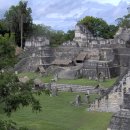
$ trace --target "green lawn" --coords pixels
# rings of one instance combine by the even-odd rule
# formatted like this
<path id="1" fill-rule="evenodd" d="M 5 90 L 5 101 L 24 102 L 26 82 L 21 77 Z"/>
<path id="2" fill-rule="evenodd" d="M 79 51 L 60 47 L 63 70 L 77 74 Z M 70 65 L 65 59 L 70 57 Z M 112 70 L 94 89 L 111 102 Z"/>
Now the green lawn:
<path id="1" fill-rule="evenodd" d="M 28 127 L 32 129 L 30 130 L 106 130 L 110 120 L 112 114 L 110 113 L 89 112 L 86 109 L 86 105 L 85 105 L 78 107 L 71 105 L 70 102 L 74 101 L 75 97 L 76 97 L 77 93 L 71 93 L 66 92 L 62 93 L 59 93 L 59 96 L 55 97 L 50 97 L 44 94 L 39 97 L 38 97 L 41 103 L 43 108 L 41 112 L 39 113 L 32 113 L 30 107 L 21 109 L 15 113 L 13 113 L 10 119 L 12 119 L 17 122 L 18 122 L 19 125 L 23 125 Z M 7 117 L 5 115 L 1 114 L 0 115 L 0 119 L 7 119 Z M 95 99 L 95 96 L 91 96 L 91 101 Z M 82 93 L 81 97 L 85 96 Z"/>
<path id="2" fill-rule="evenodd" d="M 91 86 L 95 86 L 99 84 L 100 84 L 100 86 L 104 88 L 104 87 L 107 88 L 111 87 L 115 82 L 117 78 L 108 79 L 104 82 L 100 82 L 93 80 L 89 80 L 85 78 L 81 78 L 83 79 L 68 80 L 64 79 L 59 79 L 57 82 L 57 83 L 62 84 L 73 84 L 78 85 L 82 85 L 86 86 L 84 85 L 88 86 L 86 85 Z M 36 73 L 29 72 L 25 73 L 21 73 L 17 75 L 21 77 L 26 75 L 27 76 L 32 79 L 36 78 L 40 78 L 44 83 L 49 83 L 53 77 L 51 76 L 47 76 L 41 77 L 40 74 Z"/>
<path id="3" fill-rule="evenodd" d="M 70 80 L 62 79 L 58 80 L 57 83 L 70 84 L 81 85 L 86 86 L 84 85 L 88 86 L 86 85 L 91 86 L 95 86 L 99 84 L 100 84 L 100 86 L 104 88 L 104 87 L 107 88 L 111 87 L 115 82 L 116 80 L 116 78 L 106 80 L 105 82 L 101 82 L 93 80 L 89 80 L 84 78 L 80 79 Z"/>

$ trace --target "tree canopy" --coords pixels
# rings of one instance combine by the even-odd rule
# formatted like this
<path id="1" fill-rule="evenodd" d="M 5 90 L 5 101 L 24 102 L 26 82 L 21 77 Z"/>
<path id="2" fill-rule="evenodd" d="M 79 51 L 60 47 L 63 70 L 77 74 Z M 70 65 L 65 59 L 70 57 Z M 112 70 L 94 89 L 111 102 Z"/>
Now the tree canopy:
<path id="1" fill-rule="evenodd" d="M 0 36 L 0 70 L 3 69 L 10 67 L 8 66 L 13 66 L 14 65 L 16 60 L 15 53 L 15 46 L 14 41 L 14 37 L 12 34 L 9 38 L 9 35 L 6 34 L 3 38 L 3 36 Z"/>
<path id="2" fill-rule="evenodd" d="M 14 6 L 11 6 L 7 12 L 6 10 L 5 17 L 5 22 L 8 29 L 9 27 L 9 30 L 13 33 L 15 33 L 15 40 L 17 44 L 17 45 L 21 46 L 21 31 L 23 31 L 22 33 L 23 37 L 22 40 L 25 41 L 25 40 L 31 31 L 32 24 L 32 20 L 31 13 L 32 13 L 31 8 L 28 8 L 27 5 L 27 1 L 20 1 L 18 5 Z"/>
<path id="3" fill-rule="evenodd" d="M 129 14 L 127 15 L 126 15 L 121 18 L 116 19 L 117 25 L 121 27 L 123 27 L 130 28 L 130 14 Z"/>
<path id="4" fill-rule="evenodd" d="M 80 20 L 79 23 L 80 23 L 86 26 L 88 29 L 94 36 L 98 37 L 107 38 L 105 39 L 113 38 L 113 37 L 116 32 L 118 28 L 114 25 L 108 25 L 107 22 L 100 18 L 96 18 L 91 16 L 86 16 L 86 17 Z"/>
<path id="5" fill-rule="evenodd" d="M 51 46 L 56 46 L 61 44 L 66 41 L 72 41 L 74 37 L 74 30 L 69 30 L 65 33 L 64 31 L 57 30 L 59 31 L 55 30 L 53 30 L 50 26 L 46 26 L 41 24 L 33 24 L 32 28 L 32 32 L 30 36 L 43 36 L 47 37 L 50 41 Z"/>

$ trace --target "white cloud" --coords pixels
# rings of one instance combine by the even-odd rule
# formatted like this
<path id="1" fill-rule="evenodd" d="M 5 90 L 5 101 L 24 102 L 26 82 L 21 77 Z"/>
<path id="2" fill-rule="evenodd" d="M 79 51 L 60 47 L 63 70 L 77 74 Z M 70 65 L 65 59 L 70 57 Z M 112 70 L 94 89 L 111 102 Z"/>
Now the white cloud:
<path id="1" fill-rule="evenodd" d="M 63 0 L 54 0 L 50 1 L 46 0 L 28 0 L 28 6 L 32 8 L 32 14 L 34 22 L 40 24 L 44 23 L 43 24 L 51 26 L 56 29 L 60 29 L 67 30 L 68 28 L 72 28 L 76 22 L 78 20 L 88 15 L 94 16 L 96 17 L 100 17 L 106 20 L 110 23 L 114 22 L 115 19 L 122 16 L 127 13 L 126 7 L 127 9 L 127 3 L 126 5 L 125 1 L 129 2 L 130 0 L 122 0 L 122 2 L 119 6 L 118 3 L 121 1 L 119 0 Z M 8 0 L 8 2 L 7 2 L 4 0 L 0 0 L 0 10 L 3 10 L 8 9 L 11 5 L 16 4 L 17 4 L 19 0 Z M 105 4 L 108 3 L 110 4 Z"/>

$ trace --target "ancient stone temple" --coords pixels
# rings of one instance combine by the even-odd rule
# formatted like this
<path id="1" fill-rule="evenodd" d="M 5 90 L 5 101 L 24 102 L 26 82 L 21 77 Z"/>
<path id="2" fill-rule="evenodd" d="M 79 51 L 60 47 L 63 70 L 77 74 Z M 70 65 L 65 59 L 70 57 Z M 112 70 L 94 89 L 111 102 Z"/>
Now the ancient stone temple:
<path id="1" fill-rule="evenodd" d="M 78 23 L 75 27 L 75 38 L 72 40 L 77 43 L 79 43 L 77 44 L 81 47 L 88 47 L 93 48 L 93 47 L 95 48 L 108 47 L 106 48 L 111 47 L 109 48 L 116 46 L 120 47 L 119 46 L 121 45 L 122 46 L 124 45 L 129 33 L 128 34 L 128 30 L 122 31 L 124 29 L 119 29 L 119 30 L 116 35 L 115 39 L 104 39 L 100 37 L 97 37 L 93 36 L 91 32 L 87 29 L 85 25 L 79 24 Z M 123 36 L 121 38 L 120 34 L 122 34 L 123 32 Z M 127 32 L 127 36 L 126 34 Z"/>
<path id="2" fill-rule="evenodd" d="M 21 59 L 19 63 L 15 66 L 15 70 L 20 71 L 18 72 L 25 71 L 38 71 L 42 70 L 42 72 L 45 71 L 45 73 L 51 72 L 53 75 L 57 74 L 60 78 L 64 78 L 75 79 L 80 77 L 84 77 L 92 79 L 96 79 L 100 76 L 105 78 L 109 78 L 114 77 L 122 73 L 129 64 L 127 59 L 124 63 L 123 61 L 126 59 L 122 56 L 127 54 L 122 49 L 126 50 L 125 45 L 126 41 L 121 36 L 121 34 L 125 32 L 119 30 L 114 39 L 105 39 L 98 37 L 94 37 L 90 31 L 83 25 L 78 23 L 75 27 L 75 36 L 73 40 L 74 41 L 69 41 L 65 42 L 58 47 L 56 48 L 51 48 L 49 44 L 49 40 L 44 37 L 33 37 L 27 40 L 26 39 L 24 51 L 20 56 L 19 58 Z M 128 30 L 127 32 L 127 37 L 130 33 Z M 125 37 L 125 34 L 122 36 Z"/>
<path id="3" fill-rule="evenodd" d="M 29 39 L 25 42 L 25 47 L 23 52 L 20 56 L 19 58 L 21 59 L 19 63 L 15 66 L 15 70 L 16 70 L 20 72 L 23 71 L 21 72 L 27 71 L 25 72 L 30 71 L 34 71 L 32 72 L 39 70 L 37 71 L 42 71 L 49 66 L 50 66 L 50 65 L 54 58 L 53 54 L 53 50 L 51 49 L 49 45 L 50 45 L 49 40 L 44 37 L 33 37 Z"/>
<path id="4" fill-rule="evenodd" d="M 77 24 L 75 27 L 75 36 L 74 41 L 77 42 L 80 47 L 83 46 L 88 46 L 88 45 L 90 42 L 90 40 L 95 39 L 91 33 L 85 26 L 81 24 Z"/>
<path id="5" fill-rule="evenodd" d="M 104 78 L 102 77 L 108 78 L 115 77 L 119 75 L 119 66 L 115 65 L 112 65 L 114 64 L 110 61 L 104 61 L 90 60 L 86 60 L 88 61 L 84 62 L 83 71 L 83 76 L 88 78 L 90 77 L 92 79 L 97 79 L 97 77 Z"/>

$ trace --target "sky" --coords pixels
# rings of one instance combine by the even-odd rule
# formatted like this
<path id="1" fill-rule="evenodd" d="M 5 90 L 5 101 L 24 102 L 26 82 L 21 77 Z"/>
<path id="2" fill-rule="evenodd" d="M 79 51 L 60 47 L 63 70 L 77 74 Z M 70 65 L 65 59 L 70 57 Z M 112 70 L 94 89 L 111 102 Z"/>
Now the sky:
<path id="1" fill-rule="evenodd" d="M 33 22 L 39 24 L 43 24 L 49 26 L 50 26 L 54 29 L 58 30 L 62 30 L 66 31 L 69 29 L 73 29 L 76 23 L 81 19 L 86 16 L 92 16 L 102 18 L 110 24 L 115 24 L 115 19 L 116 19 L 125 15 L 127 12 L 128 3 L 130 3 L 130 0 L 28 0 L 28 6 L 31 7 L 32 11 Z M 20 0 L 0 0 L 0 15 L 1 17 L 8 8 L 12 5 L 16 5 L 19 1 Z"/>

